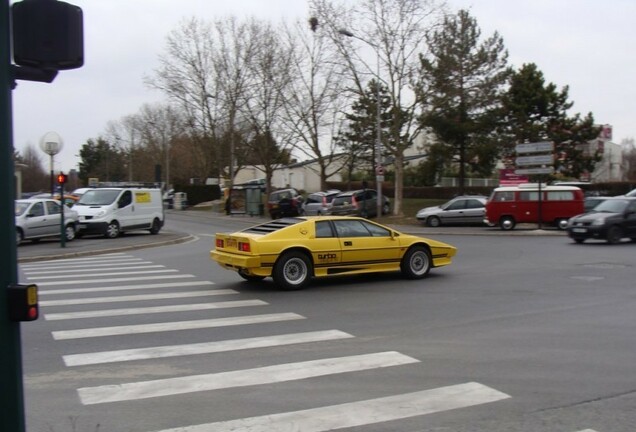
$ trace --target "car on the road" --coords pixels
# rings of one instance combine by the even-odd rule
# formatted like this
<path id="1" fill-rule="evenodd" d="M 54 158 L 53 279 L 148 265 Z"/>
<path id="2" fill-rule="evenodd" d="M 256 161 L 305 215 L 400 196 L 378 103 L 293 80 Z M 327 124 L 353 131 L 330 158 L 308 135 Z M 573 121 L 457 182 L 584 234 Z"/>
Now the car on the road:
<path id="1" fill-rule="evenodd" d="M 624 238 L 630 238 L 632 242 L 636 242 L 636 197 L 611 197 L 596 206 L 592 211 L 570 218 L 566 229 L 569 237 L 573 239 L 576 243 L 582 243 L 588 239 L 598 239 L 605 240 L 612 245 L 618 243 Z"/>
<path id="2" fill-rule="evenodd" d="M 211 259 L 217 262 L 221 267 L 238 272 L 240 276 L 248 281 L 258 281 L 271 276 L 277 286 L 286 290 L 300 289 L 306 286 L 312 278 L 380 272 L 401 272 L 407 279 L 419 279 L 425 277 L 431 268 L 449 265 L 457 250 L 454 246 L 435 240 L 402 233 L 377 223 L 358 217 L 319 216 L 305 216 L 275 220 L 232 233 L 216 233 L 215 249 L 210 252 Z"/>
<path id="3" fill-rule="evenodd" d="M 287 188 L 271 192 L 268 199 L 268 211 L 272 219 L 277 219 L 282 217 L 297 216 L 301 213 L 301 208 L 303 201 L 302 195 L 295 189 L 291 188 Z"/>
<path id="4" fill-rule="evenodd" d="M 344 216 L 348 215 L 355 216 L 359 216 L 365 218 L 377 216 L 377 191 L 373 189 L 359 189 L 361 190 L 347 191 L 339 194 L 331 201 L 330 215 Z M 383 215 L 390 213 L 390 201 L 387 197 L 383 195 L 382 208 L 381 210 Z"/>
<path id="5" fill-rule="evenodd" d="M 62 207 L 59 201 L 51 199 L 38 198 L 15 200 L 15 207 L 16 243 L 18 245 L 25 240 L 31 240 L 36 242 L 43 238 L 52 237 L 59 237 L 62 232 L 61 220 L 62 216 Z M 66 241 L 71 241 L 75 238 L 78 226 L 79 220 L 77 212 L 69 208 L 64 208 L 64 228 L 63 230 Z"/>
<path id="6" fill-rule="evenodd" d="M 342 191 L 333 189 L 335 190 L 330 190 L 312 193 L 308 195 L 302 205 L 302 214 L 307 216 L 318 215 L 324 215 L 329 214 L 332 201 Z"/>
<path id="7" fill-rule="evenodd" d="M 478 195 L 465 195 L 456 197 L 439 206 L 433 206 L 424 208 L 418 211 L 416 215 L 417 220 L 430 227 L 437 227 L 441 225 L 470 224 L 484 224 L 485 208 L 487 197 Z"/>
<path id="8" fill-rule="evenodd" d="M 636 197 L 636 189 L 634 189 L 632 190 L 625 195 L 625 196 L 630 197 Z"/>

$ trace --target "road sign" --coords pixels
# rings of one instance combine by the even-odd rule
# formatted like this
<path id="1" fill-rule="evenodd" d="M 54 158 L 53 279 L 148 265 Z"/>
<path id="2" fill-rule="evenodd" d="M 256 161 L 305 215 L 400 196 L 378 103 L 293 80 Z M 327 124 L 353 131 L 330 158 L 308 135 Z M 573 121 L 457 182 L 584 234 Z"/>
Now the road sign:
<path id="1" fill-rule="evenodd" d="M 552 167 L 539 167 L 537 168 L 533 168 L 517 169 L 515 170 L 515 174 L 522 175 L 545 174 L 550 174 L 554 173 L 554 168 Z"/>
<path id="2" fill-rule="evenodd" d="M 518 144 L 515 149 L 517 153 L 532 153 L 553 152 L 554 146 L 552 142 L 535 142 L 537 143 L 532 143 Z"/>
<path id="3" fill-rule="evenodd" d="M 517 157 L 515 162 L 517 166 L 538 165 L 550 165 L 554 163 L 554 158 L 552 154 L 545 155 L 525 156 Z"/>

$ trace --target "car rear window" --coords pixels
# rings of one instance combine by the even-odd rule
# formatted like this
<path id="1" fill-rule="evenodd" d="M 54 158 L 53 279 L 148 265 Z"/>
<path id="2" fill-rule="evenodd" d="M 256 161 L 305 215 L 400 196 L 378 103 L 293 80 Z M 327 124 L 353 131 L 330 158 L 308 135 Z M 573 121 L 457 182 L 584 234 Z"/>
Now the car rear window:
<path id="1" fill-rule="evenodd" d="M 350 195 L 341 195 L 336 197 L 335 197 L 332 202 L 333 206 L 334 205 L 344 204 L 346 202 L 351 202 L 352 198 L 352 196 Z"/>
<path id="2" fill-rule="evenodd" d="M 271 221 L 242 230 L 241 232 L 249 233 L 266 234 L 277 231 L 283 228 L 294 225 L 303 221 L 303 219 L 295 218 L 284 218 Z"/>

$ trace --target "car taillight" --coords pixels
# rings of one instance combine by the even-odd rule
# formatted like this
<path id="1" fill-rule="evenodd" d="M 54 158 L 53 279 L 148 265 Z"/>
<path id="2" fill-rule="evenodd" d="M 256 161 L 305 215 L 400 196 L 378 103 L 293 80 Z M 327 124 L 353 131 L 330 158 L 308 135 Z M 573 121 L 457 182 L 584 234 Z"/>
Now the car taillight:
<path id="1" fill-rule="evenodd" d="M 328 202 L 327 204 L 327 199 L 328 198 L 324 197 L 322 199 L 322 204 L 323 206 L 327 206 Z"/>
<path id="2" fill-rule="evenodd" d="M 358 208 L 357 201 L 355 197 L 355 196 L 352 195 L 352 206 L 357 209 Z"/>
<path id="3" fill-rule="evenodd" d="M 223 248 L 224 246 L 224 241 L 221 239 L 216 239 L 216 247 L 219 248 Z"/>
<path id="4" fill-rule="evenodd" d="M 241 251 L 246 252 L 250 252 L 251 250 L 249 241 L 248 243 L 243 242 L 239 242 L 238 245 L 238 250 Z"/>

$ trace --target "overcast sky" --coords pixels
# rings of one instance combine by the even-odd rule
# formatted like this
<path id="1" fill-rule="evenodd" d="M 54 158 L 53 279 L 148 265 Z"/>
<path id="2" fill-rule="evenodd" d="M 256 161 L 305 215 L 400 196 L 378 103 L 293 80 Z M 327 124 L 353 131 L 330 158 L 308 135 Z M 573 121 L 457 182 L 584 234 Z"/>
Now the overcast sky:
<path id="1" fill-rule="evenodd" d="M 29 143 L 39 149 L 40 138 L 49 131 L 55 131 L 63 138 L 64 148 L 55 158 L 55 171 L 78 168 L 80 147 L 89 139 L 102 135 L 108 122 L 137 112 L 143 104 L 164 100 L 163 94 L 145 87 L 143 78 L 152 74 L 157 65 L 157 58 L 163 51 L 167 34 L 179 26 L 182 19 L 195 16 L 202 19 L 212 19 L 229 15 L 258 17 L 275 21 L 308 17 L 306 2 L 301 0 L 65 0 L 82 8 L 84 14 L 85 64 L 79 69 L 61 72 L 52 84 L 19 81 L 13 93 L 14 146 L 21 152 Z M 592 112 L 597 123 L 613 125 L 613 141 L 619 143 L 624 139 L 636 137 L 636 59 L 634 53 L 636 42 L 636 0 L 607 0 L 603 2 L 582 0 L 448 0 L 452 8 L 468 8 L 477 20 L 484 36 L 489 36 L 496 30 L 502 35 L 512 65 L 518 67 L 525 63 L 535 63 L 548 81 L 561 88 L 568 84 L 570 99 L 574 104 L 570 114 Z M 48 169 L 49 157 L 42 152 L 43 165 Z"/>

